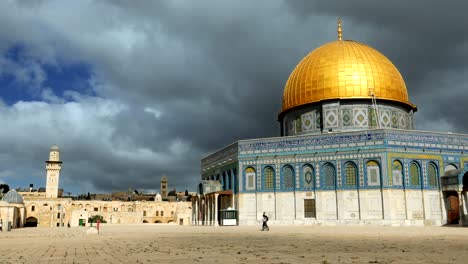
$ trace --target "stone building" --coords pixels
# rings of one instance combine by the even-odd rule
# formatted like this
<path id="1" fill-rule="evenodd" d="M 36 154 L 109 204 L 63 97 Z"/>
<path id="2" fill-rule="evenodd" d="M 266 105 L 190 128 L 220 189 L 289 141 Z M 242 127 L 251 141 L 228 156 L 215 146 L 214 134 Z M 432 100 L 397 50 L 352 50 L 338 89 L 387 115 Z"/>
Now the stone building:
<path id="1" fill-rule="evenodd" d="M 0 202 L 0 221 L 2 225 L 3 230 L 7 230 L 10 228 L 16 228 L 23 227 L 26 213 L 25 208 L 24 202 L 22 196 L 15 191 L 17 190 L 11 190 L 5 194 L 2 198 Z"/>
<path id="2" fill-rule="evenodd" d="M 244 140 L 237 141 L 203 158 L 201 162 L 201 181 L 198 196 L 193 200 L 193 224 L 206 225 L 217 225 L 221 223 L 220 214 L 227 209 L 235 209 L 237 224 L 258 224 L 264 212 L 268 215 L 272 224 L 349 224 L 424 225 L 441 225 L 449 223 L 467 223 L 468 157 L 468 135 L 414 130 L 413 119 L 417 107 L 409 101 L 406 85 L 400 73 L 390 60 L 373 48 L 355 41 L 342 39 L 342 28 L 339 22 L 338 39 L 315 49 L 302 59 L 293 71 L 286 83 L 283 94 L 282 108 L 278 116 L 281 137 Z"/>
<path id="3" fill-rule="evenodd" d="M 190 202 L 173 202 L 158 200 L 160 201 L 148 201 L 148 197 L 142 194 L 132 196 L 132 201 L 113 200 L 113 195 L 103 196 L 108 198 L 101 200 L 76 200 L 71 197 L 61 197 L 58 186 L 62 163 L 60 160 L 60 150 L 55 144 L 50 150 L 49 159 L 46 163 L 46 185 L 45 192 L 33 191 L 17 192 L 13 189 L 5 195 L 0 203 L 0 218 L 13 223 L 13 228 L 22 227 L 33 227 L 37 226 L 44 227 L 52 227 L 88 225 L 88 218 L 99 214 L 107 223 L 114 224 L 153 223 L 175 223 L 181 225 L 189 225 L 191 222 L 191 206 Z M 135 200 L 141 197 L 141 200 Z"/>

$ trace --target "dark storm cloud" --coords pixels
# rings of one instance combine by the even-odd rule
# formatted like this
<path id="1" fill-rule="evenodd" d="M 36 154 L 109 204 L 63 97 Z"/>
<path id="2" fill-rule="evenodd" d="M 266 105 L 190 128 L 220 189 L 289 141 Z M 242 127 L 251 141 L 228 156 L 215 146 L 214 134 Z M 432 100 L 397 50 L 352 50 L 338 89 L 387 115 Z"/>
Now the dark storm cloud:
<path id="1" fill-rule="evenodd" d="M 173 127 L 168 132 L 177 131 L 203 145 L 204 150 L 226 144 L 226 139 L 237 139 L 251 137 L 278 135 L 279 129 L 276 121 L 276 115 L 280 109 L 282 90 L 289 74 L 295 65 L 311 48 L 306 42 L 315 42 L 309 26 L 298 22 L 285 11 L 281 2 L 267 1 L 247 5 L 233 2 L 228 4 L 212 1 L 199 3 L 189 3 L 179 6 L 170 2 L 162 2 L 148 6 L 135 5 L 128 6 L 123 1 L 123 8 L 131 10 L 130 13 L 136 16 L 149 16 L 153 27 L 161 28 L 162 35 L 172 40 L 171 47 L 164 49 L 155 48 L 151 54 L 146 54 L 145 67 L 139 74 L 147 74 L 148 78 L 129 79 L 133 76 L 123 74 L 118 67 L 115 72 L 108 72 L 104 74 L 117 82 L 113 83 L 125 93 L 128 86 L 141 91 L 135 95 L 144 97 L 136 98 L 138 103 L 150 98 L 148 104 L 158 104 L 170 118 L 168 125 Z M 230 132 L 218 140 L 210 133 L 225 128 Z M 184 46 L 179 50 L 172 52 L 179 45 Z M 162 36 L 153 36 L 156 40 Z M 208 142 L 203 142 L 204 136 Z"/>
<path id="2" fill-rule="evenodd" d="M 190 2 L 180 6 L 170 2 L 158 3 L 145 6 L 137 5 L 126 6 L 127 2 L 123 2 L 121 8 L 127 11 L 126 15 L 138 18 L 135 23 L 148 25 L 149 30 L 144 32 L 151 44 L 140 50 L 145 54 L 136 51 L 131 55 L 139 59 L 130 59 L 117 67 L 102 67 L 98 75 L 116 89 L 102 90 L 102 94 L 111 94 L 126 98 L 136 107 L 148 106 L 162 111 L 160 118 L 147 122 L 136 122 L 144 125 L 146 131 L 158 131 L 150 140 L 146 140 L 151 149 L 159 149 L 161 142 L 174 137 L 178 137 L 190 143 L 193 156 L 185 156 L 181 163 L 192 166 L 187 170 L 192 172 L 191 177 L 198 177 L 199 169 L 199 158 L 236 140 L 247 138 L 274 136 L 279 134 L 279 127 L 276 121 L 276 116 L 281 106 L 281 97 L 284 84 L 294 66 L 311 48 L 303 42 L 315 42 L 320 45 L 323 41 L 313 40 L 313 33 L 297 34 L 292 29 L 301 29 L 297 32 L 310 31 L 310 26 L 300 23 L 286 13 L 281 2 L 266 1 L 248 5 L 235 3 L 227 4 L 213 1 L 195 4 Z M 127 124 L 120 127 L 122 135 L 138 135 L 131 131 L 133 126 Z M 135 144 L 141 144 L 145 137 L 141 134 Z M 307 21 L 318 21 L 314 18 Z M 319 23 L 314 23 L 318 29 Z"/>
<path id="3" fill-rule="evenodd" d="M 279 126 L 276 120 L 285 83 L 291 71 L 308 52 L 336 38 L 336 19 L 341 16 L 344 20 L 344 37 L 371 45 L 383 53 L 399 68 L 407 83 L 411 101 L 419 106 L 416 116 L 417 128 L 468 132 L 468 119 L 461 108 L 467 98 L 468 82 L 465 75 L 467 54 L 466 20 L 463 11 L 468 9 L 463 0 L 454 5 L 436 1 L 266 1 L 124 1 L 90 2 L 72 7 L 66 4 L 45 2 L 15 9 L 16 16 L 5 14 L 0 21 L 11 28 L 0 28 L 5 43 L 25 42 L 32 60 L 54 64 L 80 62 L 91 65 L 92 78 L 86 81 L 100 99 L 70 93 L 65 105 L 51 92 L 44 93 L 52 104 L 31 106 L 45 124 L 54 120 L 61 126 L 59 132 L 51 132 L 45 127 L 36 131 L 37 135 L 34 140 L 16 131 L 32 129 L 34 122 L 26 124 L 13 121 L 29 119 L 27 107 L 15 111 L 1 106 L 13 129 L 1 132 L 5 142 L 16 141 L 15 154 L 32 145 L 34 150 L 23 155 L 24 160 L 44 160 L 49 146 L 55 143 L 60 145 L 63 152 L 65 186 L 81 185 L 81 190 L 88 188 L 105 191 L 124 190 L 130 187 L 141 189 L 158 189 L 160 176 L 168 175 L 170 186 L 179 190 L 194 189 L 199 178 L 200 158 L 236 140 L 279 135 Z M 46 34 L 38 34 L 36 28 L 44 29 Z M 27 26 L 35 20 L 34 31 Z M 38 174 L 35 163 L 29 167 Z M 9 48 L 6 43 L 0 50 Z"/>

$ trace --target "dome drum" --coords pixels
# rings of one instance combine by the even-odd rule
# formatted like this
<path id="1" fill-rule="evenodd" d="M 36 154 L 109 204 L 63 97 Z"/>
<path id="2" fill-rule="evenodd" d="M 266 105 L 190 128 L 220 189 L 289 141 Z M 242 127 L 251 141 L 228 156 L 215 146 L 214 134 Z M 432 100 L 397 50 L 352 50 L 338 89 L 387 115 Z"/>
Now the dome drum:
<path id="1" fill-rule="evenodd" d="M 377 102 L 377 107 L 378 115 L 370 100 L 356 100 L 329 100 L 324 102 L 308 105 L 288 111 L 282 116 L 281 123 L 283 136 L 288 136 L 304 134 L 316 134 L 332 132 L 354 131 L 358 130 L 380 128 L 413 129 L 413 111 L 408 112 L 407 107 L 389 102 L 381 101 Z M 376 120 L 379 115 L 379 121 Z"/>

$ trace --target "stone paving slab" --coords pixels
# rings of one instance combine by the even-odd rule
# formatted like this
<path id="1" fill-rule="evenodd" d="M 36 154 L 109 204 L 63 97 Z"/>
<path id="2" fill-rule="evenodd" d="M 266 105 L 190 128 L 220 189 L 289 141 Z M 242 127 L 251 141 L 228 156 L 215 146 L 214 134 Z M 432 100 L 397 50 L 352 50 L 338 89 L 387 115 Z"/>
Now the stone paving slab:
<path id="1" fill-rule="evenodd" d="M 302 263 L 464 263 L 468 256 L 468 228 L 448 227 L 397 227 L 375 226 L 273 226 L 269 232 L 261 232 L 258 227 L 227 227 L 181 226 L 161 224 L 138 224 L 136 225 L 103 225 L 99 235 L 86 234 L 86 228 L 31 228 L 15 229 L 10 232 L 0 233 L 0 263 L 124 263 Z"/>

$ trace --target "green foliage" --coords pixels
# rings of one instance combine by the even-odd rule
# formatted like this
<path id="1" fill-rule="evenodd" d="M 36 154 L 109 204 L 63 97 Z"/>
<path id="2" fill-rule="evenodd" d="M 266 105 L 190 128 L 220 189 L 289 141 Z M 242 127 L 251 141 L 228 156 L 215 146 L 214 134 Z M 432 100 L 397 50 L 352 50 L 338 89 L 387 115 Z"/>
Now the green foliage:
<path id="1" fill-rule="evenodd" d="M 99 215 L 95 215 L 93 216 L 88 218 L 88 222 L 91 223 L 97 223 L 97 220 L 100 220 L 101 223 L 106 223 L 106 222 L 103 217 L 104 216 Z"/>
<path id="2" fill-rule="evenodd" d="M 10 188 L 8 184 L 0 184 L 0 189 L 3 194 L 7 193 L 10 189 Z"/>

